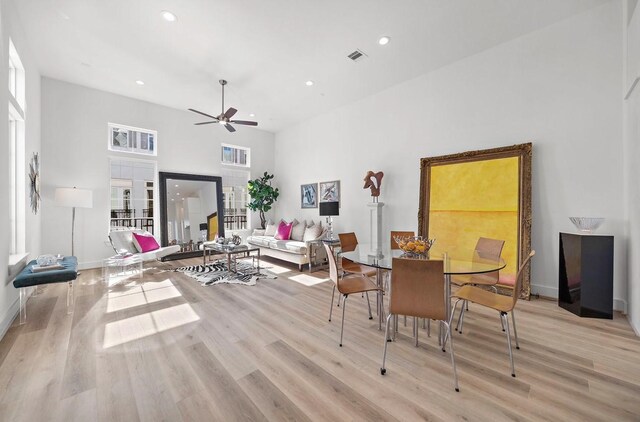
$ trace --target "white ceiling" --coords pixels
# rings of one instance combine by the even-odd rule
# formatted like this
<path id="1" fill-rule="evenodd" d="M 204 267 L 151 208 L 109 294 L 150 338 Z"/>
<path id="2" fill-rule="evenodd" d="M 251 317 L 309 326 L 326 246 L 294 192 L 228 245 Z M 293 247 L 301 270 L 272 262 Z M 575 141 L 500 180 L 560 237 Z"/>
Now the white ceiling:
<path id="1" fill-rule="evenodd" d="M 276 132 L 289 125 L 375 93 L 389 87 L 608 1 L 606 0 L 227 0 L 14 0 L 41 73 L 46 76 L 180 109 L 195 108 L 217 116 L 221 108 L 219 79 L 227 78 L 226 105 L 239 109 L 236 119 L 251 119 L 248 113 L 254 113 L 261 129 Z M 345 57 L 357 47 L 369 56 L 358 64 Z M 175 23 L 165 22 L 160 15 L 161 10 L 169 10 L 179 18 Z M 383 47 L 376 43 L 381 34 L 391 36 L 391 42 Z M 202 130 L 225 130 L 216 124 Z M 311 88 L 304 85 L 309 78 L 316 83 Z M 144 80 L 145 86 L 137 86 L 135 80 Z M 255 130 L 239 126 L 237 130 Z M 194 122 L 201 120 L 194 114 Z"/>

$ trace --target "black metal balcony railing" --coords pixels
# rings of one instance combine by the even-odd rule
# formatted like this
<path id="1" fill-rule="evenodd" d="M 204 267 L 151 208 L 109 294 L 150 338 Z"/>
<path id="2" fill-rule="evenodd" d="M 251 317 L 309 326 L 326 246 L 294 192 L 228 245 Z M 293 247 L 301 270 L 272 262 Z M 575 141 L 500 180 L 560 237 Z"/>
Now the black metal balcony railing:
<path id="1" fill-rule="evenodd" d="M 246 214 L 244 215 L 225 215 L 224 220 L 225 230 L 242 230 L 247 228 L 247 218 Z"/>

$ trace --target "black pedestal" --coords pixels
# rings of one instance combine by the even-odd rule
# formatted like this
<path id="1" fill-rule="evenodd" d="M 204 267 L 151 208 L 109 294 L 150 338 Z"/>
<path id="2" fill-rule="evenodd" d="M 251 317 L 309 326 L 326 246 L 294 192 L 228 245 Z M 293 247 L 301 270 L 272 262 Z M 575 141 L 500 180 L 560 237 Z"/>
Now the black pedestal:
<path id="1" fill-rule="evenodd" d="M 559 297 L 558 305 L 579 316 L 584 317 L 604 318 L 613 319 L 613 262 L 614 240 L 613 236 L 585 235 L 564 233 L 560 233 Z"/>

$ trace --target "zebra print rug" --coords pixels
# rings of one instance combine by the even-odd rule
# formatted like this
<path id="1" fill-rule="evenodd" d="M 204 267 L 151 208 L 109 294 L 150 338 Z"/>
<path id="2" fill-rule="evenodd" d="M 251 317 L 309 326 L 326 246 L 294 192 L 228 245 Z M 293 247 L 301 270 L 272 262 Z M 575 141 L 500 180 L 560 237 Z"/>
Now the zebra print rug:
<path id="1" fill-rule="evenodd" d="M 228 271 L 226 261 L 219 261 L 204 265 L 200 265 L 180 267 L 175 269 L 176 272 L 181 272 L 190 277 L 196 280 L 203 286 L 208 286 L 220 284 L 240 284 L 250 286 L 255 285 L 258 279 L 277 279 L 275 275 L 261 268 L 260 272 L 256 272 L 251 263 L 239 261 L 237 264 L 237 270 L 242 274 L 238 274 Z"/>

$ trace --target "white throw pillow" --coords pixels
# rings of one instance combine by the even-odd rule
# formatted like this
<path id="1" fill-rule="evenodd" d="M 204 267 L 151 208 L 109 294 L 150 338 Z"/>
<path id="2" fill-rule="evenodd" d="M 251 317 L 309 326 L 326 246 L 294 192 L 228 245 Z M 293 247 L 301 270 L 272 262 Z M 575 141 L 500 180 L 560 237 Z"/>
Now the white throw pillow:
<path id="1" fill-rule="evenodd" d="M 308 227 L 310 227 L 316 225 L 316 224 L 320 226 L 321 228 L 322 226 L 322 221 L 320 220 L 316 223 L 312 220 L 309 220 L 306 225 Z"/>
<path id="2" fill-rule="evenodd" d="M 273 221 L 269 221 L 266 226 L 265 233 L 264 235 L 273 237 L 276 233 L 277 232 L 277 228 L 280 222 L 276 223 L 278 224 L 271 222 Z"/>
<path id="3" fill-rule="evenodd" d="M 293 222 L 294 224 L 291 233 L 291 237 L 290 235 L 291 240 L 301 241 L 303 240 L 306 227 L 306 222 L 305 224 L 304 219 L 302 222 L 298 222 L 295 218 Z"/>
<path id="4" fill-rule="evenodd" d="M 321 225 L 317 224 L 310 227 L 308 226 L 306 227 L 303 238 L 303 241 L 311 241 L 317 239 L 322 233 L 322 229 Z"/>

